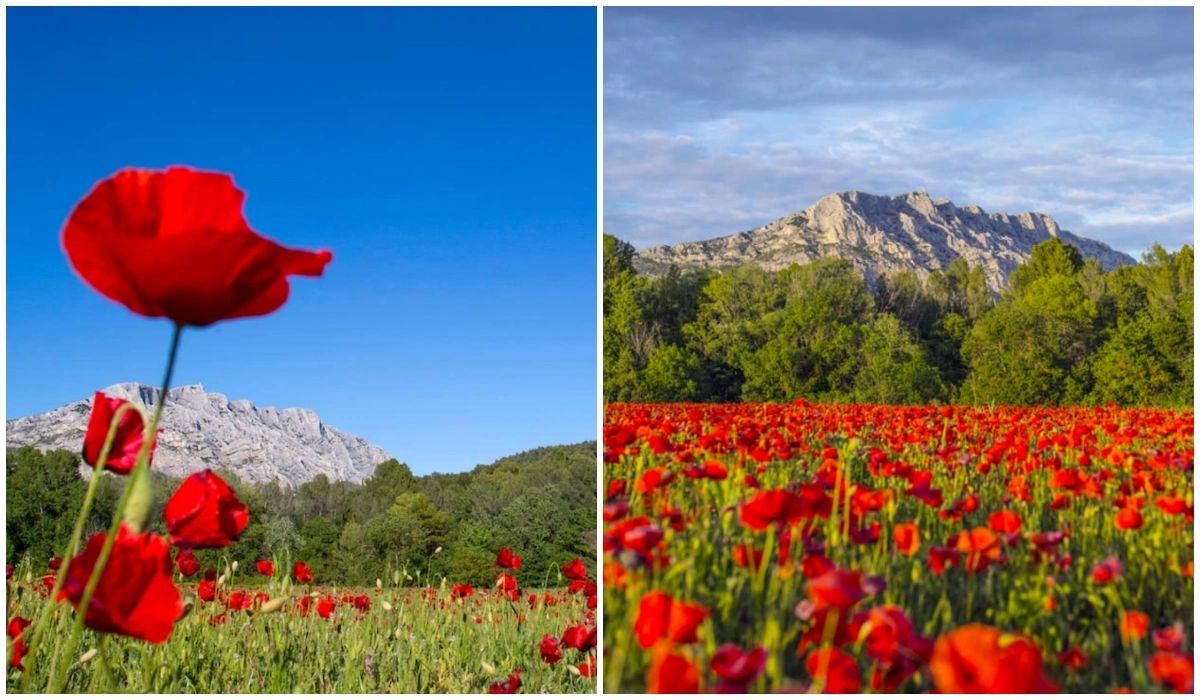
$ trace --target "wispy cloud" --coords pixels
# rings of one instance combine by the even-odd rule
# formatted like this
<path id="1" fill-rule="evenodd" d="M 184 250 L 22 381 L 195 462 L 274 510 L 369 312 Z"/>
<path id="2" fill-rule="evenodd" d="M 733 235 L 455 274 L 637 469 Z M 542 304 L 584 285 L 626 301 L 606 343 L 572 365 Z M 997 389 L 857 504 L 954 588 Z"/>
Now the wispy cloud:
<path id="1" fill-rule="evenodd" d="M 931 194 L 1000 211 L 1038 210 L 1052 215 L 1066 228 L 1135 253 L 1157 240 L 1173 248 L 1192 239 L 1192 9 L 919 9 L 885 8 L 658 9 L 608 8 L 605 23 L 605 229 L 640 246 L 712 237 L 750 228 L 802 208 L 831 191 L 854 189 L 891 194 L 925 188 Z"/>

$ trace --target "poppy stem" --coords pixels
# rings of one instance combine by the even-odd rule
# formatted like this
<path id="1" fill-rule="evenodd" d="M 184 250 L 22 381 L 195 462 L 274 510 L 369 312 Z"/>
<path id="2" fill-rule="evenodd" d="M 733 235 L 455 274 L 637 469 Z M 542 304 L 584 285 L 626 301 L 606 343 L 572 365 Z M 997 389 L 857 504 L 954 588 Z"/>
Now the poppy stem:
<path id="1" fill-rule="evenodd" d="M 92 474 L 82 507 L 58 569 L 55 581 L 45 604 L 39 613 L 37 623 L 34 628 L 27 657 L 26 668 L 22 678 L 22 692 L 28 692 L 28 685 L 36 659 L 35 655 L 40 649 L 40 644 L 45 628 L 48 624 L 48 615 L 55 605 L 57 596 L 62 587 L 71 560 L 78 549 L 82 534 L 95 499 L 104 468 L 114 443 L 117 430 L 124 413 L 129 410 L 140 410 L 134 403 L 126 403 L 117 408 L 110 422 L 109 429 Z"/>
<path id="2" fill-rule="evenodd" d="M 114 546 L 127 505 L 133 492 L 132 487 L 148 468 L 151 448 L 155 441 L 157 426 L 162 413 L 177 357 L 183 325 L 176 323 L 174 328 L 162 385 L 151 420 L 147 423 L 142 446 L 114 514 L 108 533 L 84 590 L 78 606 L 74 623 L 65 651 L 58 655 L 51 670 L 49 693 L 59 693 L 66 684 L 70 660 L 73 656 L 84 625 L 93 595 L 99 583 Z M 69 660 L 60 677 L 58 671 L 63 659 Z"/>

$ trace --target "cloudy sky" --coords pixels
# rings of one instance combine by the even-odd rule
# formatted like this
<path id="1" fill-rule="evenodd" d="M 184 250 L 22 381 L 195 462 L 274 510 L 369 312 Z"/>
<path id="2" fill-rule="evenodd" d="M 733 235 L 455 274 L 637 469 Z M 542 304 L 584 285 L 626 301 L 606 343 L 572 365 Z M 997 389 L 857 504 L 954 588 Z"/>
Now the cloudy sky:
<path id="1" fill-rule="evenodd" d="M 1135 255 L 1156 240 L 1173 249 L 1193 240 L 1193 8 L 1128 9 L 1124 8 L 609 8 L 605 9 L 605 230 L 641 247 L 724 235 L 752 228 L 805 208 L 826 193 L 855 189 L 884 195 L 926 189 L 932 196 L 1011 213 L 1033 210 L 1053 215 L 1063 227 Z"/>

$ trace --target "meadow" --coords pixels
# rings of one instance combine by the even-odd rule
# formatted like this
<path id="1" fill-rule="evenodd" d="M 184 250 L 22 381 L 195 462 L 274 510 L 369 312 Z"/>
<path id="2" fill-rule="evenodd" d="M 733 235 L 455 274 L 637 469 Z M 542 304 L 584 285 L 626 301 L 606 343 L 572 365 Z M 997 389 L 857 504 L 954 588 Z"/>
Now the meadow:
<path id="1" fill-rule="evenodd" d="M 594 625 L 586 581 L 561 588 L 522 591 L 506 590 L 502 574 L 499 587 L 482 590 L 445 581 L 409 581 L 409 573 L 394 572 L 394 580 L 374 587 L 337 587 L 297 583 L 290 571 L 269 577 L 229 566 L 221 573 L 174 574 L 183 596 L 185 612 L 164 644 L 150 644 L 135 638 L 85 631 L 78 653 L 66 676 L 65 692 L 252 693 L 368 693 L 595 692 Z M 34 619 L 54 578 L 25 566 L 14 571 L 9 581 L 9 618 Z M 13 637 L 9 637 L 8 691 L 47 688 L 50 663 L 39 663 L 25 687 L 22 671 L 12 667 Z M 48 634 L 50 640 L 67 638 L 73 614 L 69 606 L 59 605 Z"/>
<path id="2" fill-rule="evenodd" d="M 604 439 L 607 494 L 604 508 L 605 692 L 1048 692 L 1193 691 L 1193 503 L 1194 425 L 1192 411 L 1115 408 L 900 407 L 796 402 L 792 404 L 609 404 Z"/>

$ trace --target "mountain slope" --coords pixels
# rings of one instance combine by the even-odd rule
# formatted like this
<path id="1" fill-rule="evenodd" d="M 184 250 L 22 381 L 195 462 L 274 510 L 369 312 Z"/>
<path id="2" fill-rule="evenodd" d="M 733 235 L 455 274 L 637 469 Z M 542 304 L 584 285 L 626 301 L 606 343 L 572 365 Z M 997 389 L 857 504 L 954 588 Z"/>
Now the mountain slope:
<path id="1" fill-rule="evenodd" d="M 181 477 L 205 468 L 227 468 L 247 482 L 279 481 L 295 486 L 323 473 L 332 480 L 358 483 L 371 474 L 377 464 L 392 457 L 384 450 L 358 437 L 328 426 L 310 409 L 257 407 L 247 400 L 230 401 L 225 395 L 207 392 L 199 384 L 170 389 L 162 417 L 153 467 L 158 472 Z M 80 451 L 92 403 L 90 397 L 47 412 L 6 422 L 8 449 L 30 445 L 46 450 L 57 448 Z M 136 383 L 124 383 L 103 390 L 108 395 L 129 399 L 150 407 L 157 401 L 159 389 Z"/>
<path id="2" fill-rule="evenodd" d="M 1084 257 L 1096 257 L 1105 269 L 1137 262 L 1133 258 L 1102 243 L 1061 230 L 1051 217 L 1039 213 L 991 214 L 974 205 L 959 208 L 947 200 L 933 200 L 923 191 L 890 197 L 851 191 L 827 195 L 808 208 L 753 230 L 705 241 L 654 247 L 639 251 L 634 260 L 635 269 L 648 274 L 662 274 L 671 266 L 721 268 L 750 263 L 772 270 L 829 256 L 849 260 L 872 283 L 883 274 L 904 269 L 923 274 L 945 268 L 957 257 L 984 268 L 989 289 L 996 294 L 1005 286 L 1008 274 L 1028 258 L 1033 246 L 1054 236 L 1079 248 Z"/>

